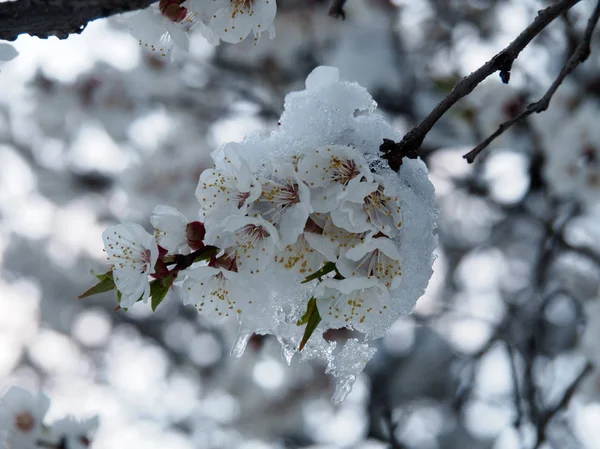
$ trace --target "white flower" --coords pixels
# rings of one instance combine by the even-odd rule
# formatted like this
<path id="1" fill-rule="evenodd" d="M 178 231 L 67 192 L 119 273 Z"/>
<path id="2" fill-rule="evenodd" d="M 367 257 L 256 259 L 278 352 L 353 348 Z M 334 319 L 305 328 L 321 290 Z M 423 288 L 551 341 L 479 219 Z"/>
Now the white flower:
<path id="1" fill-rule="evenodd" d="M 274 29 L 272 24 L 276 14 L 277 6 L 275 0 L 192 0 L 190 3 L 191 9 L 206 14 L 206 9 L 210 10 L 211 18 L 208 25 L 224 42 L 237 43 L 243 40 L 253 31 L 257 41 L 261 33 L 268 30 L 271 38 L 274 38 Z"/>
<path id="2" fill-rule="evenodd" d="M 44 394 L 40 392 L 35 396 L 23 389 L 18 387 L 11 387 L 0 401 L 0 429 L 5 430 L 7 438 L 11 447 L 16 449 L 21 448 L 27 449 L 35 447 L 35 441 L 41 437 L 43 429 L 42 425 L 44 417 L 47 412 L 50 405 L 50 399 Z"/>
<path id="3" fill-rule="evenodd" d="M 163 56 L 167 56 L 171 51 L 175 45 L 184 51 L 188 51 L 189 47 L 189 33 L 195 22 L 188 16 L 186 8 L 177 5 L 182 15 L 163 13 L 158 4 L 154 4 L 149 7 L 136 13 L 129 18 L 128 26 L 130 34 L 134 37 L 139 40 L 140 44 L 150 48 L 153 51 L 157 51 Z M 176 5 L 169 5 L 169 10 Z"/>
<path id="4" fill-rule="evenodd" d="M 373 176 L 364 157 L 356 150 L 350 147 L 337 145 L 317 148 L 314 152 L 310 152 L 300 159 L 298 163 L 298 175 L 311 189 L 311 201 L 313 208 L 316 212 L 329 212 L 337 208 L 347 196 L 351 192 L 358 188 L 363 188 L 367 185 L 359 185 L 363 182 L 372 182 Z"/>
<path id="5" fill-rule="evenodd" d="M 262 191 L 260 198 L 252 205 L 252 215 L 259 214 L 265 219 L 274 224 L 279 233 L 282 246 L 292 245 L 303 231 L 309 215 L 312 211 L 309 188 L 300 180 L 291 164 L 280 163 L 274 165 L 274 179 L 260 179 Z"/>
<path id="6" fill-rule="evenodd" d="M 158 244 L 172 253 L 188 254 L 191 250 L 187 244 L 187 239 L 186 232 L 188 221 L 187 217 L 176 209 L 172 207 L 163 205 L 159 205 L 154 208 L 152 217 L 149 219 L 155 230 L 155 237 Z"/>
<path id="7" fill-rule="evenodd" d="M 381 281 L 388 289 L 392 290 L 398 287 L 400 283 L 402 274 L 400 263 L 400 253 L 395 243 L 388 238 L 382 237 L 377 238 L 368 238 L 364 241 L 345 251 L 342 256 L 338 259 L 336 265 L 341 274 L 346 278 L 359 277 L 374 277 Z"/>
<path id="8" fill-rule="evenodd" d="M 259 217 L 230 216 L 219 228 L 212 228 L 207 231 L 205 238 L 206 243 L 225 250 L 228 255 L 234 258 L 238 271 L 248 271 L 252 273 L 258 273 L 262 271 L 270 264 L 273 259 L 275 248 L 279 246 L 279 239 L 277 231 L 271 223 Z"/>
<path id="9" fill-rule="evenodd" d="M 220 225 L 219 222 L 232 215 L 246 215 L 249 205 L 260 197 L 261 191 L 260 183 L 252 173 L 247 162 L 238 157 L 234 151 L 228 151 L 225 156 L 220 168 L 206 170 L 202 173 L 195 193 L 208 225 L 212 222 Z"/>
<path id="10" fill-rule="evenodd" d="M 368 233 L 356 233 L 343 228 L 340 228 L 334 225 L 332 219 L 328 218 L 323 226 L 322 235 L 328 240 L 330 245 L 334 245 L 336 249 L 335 252 L 337 257 L 339 256 L 349 249 L 355 247 L 363 241 L 367 234 Z"/>
<path id="11" fill-rule="evenodd" d="M 150 287 L 147 276 L 154 273 L 154 269 L 158 256 L 158 247 L 153 236 L 146 232 L 143 227 L 136 223 L 126 222 L 107 228 L 103 233 L 103 239 L 108 260 L 113 271 L 113 277 L 117 288 L 122 295 L 121 302 L 121 307 L 130 307 L 141 298 L 145 303 L 150 295 Z"/>
<path id="12" fill-rule="evenodd" d="M 351 327 L 356 330 L 368 332 L 383 320 L 383 315 L 391 312 L 391 304 L 388 290 L 374 278 L 351 278 L 342 280 L 328 279 L 321 282 L 317 287 L 314 295 L 317 300 L 317 307 L 322 319 L 330 328 Z"/>
<path id="13" fill-rule="evenodd" d="M 277 253 L 274 260 L 287 270 L 295 270 L 304 277 L 308 276 L 318 270 L 326 260 L 336 260 L 326 258 L 322 253 L 323 248 L 331 248 L 331 245 L 326 245 L 329 241 L 321 235 L 305 232 L 298 237 L 295 243 L 288 245 L 281 251 Z M 318 243 L 325 243 L 322 248 Z M 335 256 L 334 249 L 331 252 Z"/>
<path id="14" fill-rule="evenodd" d="M 181 287 L 181 293 L 184 304 L 193 304 L 199 312 L 214 318 L 223 318 L 236 314 L 240 320 L 243 314 L 256 305 L 254 299 L 253 290 L 246 277 L 241 274 L 222 268 L 215 268 L 207 266 L 188 269 L 180 274 L 187 276 Z"/>
<path id="15" fill-rule="evenodd" d="M 62 439 L 66 439 L 66 447 L 69 449 L 88 449 L 91 445 L 91 436 L 96 430 L 99 424 L 99 420 L 97 416 L 80 421 L 74 418 L 69 416 L 53 423 L 52 426 L 52 431 L 55 438 Z"/>
<path id="16" fill-rule="evenodd" d="M 337 226 L 352 232 L 365 232 L 369 231 L 380 232 L 390 237 L 395 236 L 397 229 L 401 227 L 401 211 L 398 197 L 391 193 L 390 188 L 385 186 L 382 176 L 375 176 L 376 181 L 372 183 L 360 183 L 359 188 L 349 193 L 338 209 L 331 212 L 332 221 Z"/>

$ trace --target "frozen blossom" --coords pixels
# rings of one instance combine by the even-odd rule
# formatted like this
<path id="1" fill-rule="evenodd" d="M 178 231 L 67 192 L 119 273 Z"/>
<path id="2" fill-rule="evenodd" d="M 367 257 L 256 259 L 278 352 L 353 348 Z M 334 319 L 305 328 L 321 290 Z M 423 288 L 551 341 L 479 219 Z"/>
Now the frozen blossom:
<path id="1" fill-rule="evenodd" d="M 225 268 L 216 268 L 204 266 L 189 270 L 184 274 L 188 277 L 181 288 L 184 303 L 194 305 L 200 313 L 218 318 L 223 318 L 242 314 L 245 308 L 252 305 L 252 300 L 248 290 L 248 286 L 244 284 L 244 276 Z"/>
<path id="2" fill-rule="evenodd" d="M 121 307 L 130 307 L 139 300 L 147 301 L 150 295 L 150 288 L 148 276 L 154 273 L 155 265 L 158 258 L 158 247 L 153 236 L 148 233 L 139 224 L 126 222 L 106 229 L 103 234 L 103 238 L 107 260 L 111 266 L 115 284 L 122 296 L 121 301 Z"/>
<path id="3" fill-rule="evenodd" d="M 384 179 L 378 176 L 377 182 L 369 183 L 362 188 L 356 190 L 347 196 L 339 208 L 330 214 L 335 225 L 357 233 L 370 231 L 375 233 L 380 232 L 388 236 L 393 237 L 401 226 L 401 210 L 398 197 L 390 193 L 391 187 L 385 187 Z"/>
<path id="4" fill-rule="evenodd" d="M 310 190 L 299 178 L 292 164 L 277 164 L 273 169 L 274 176 L 270 179 L 264 178 L 260 179 L 262 190 L 261 196 L 252 208 L 252 214 L 261 216 L 276 226 L 280 235 L 281 245 L 285 247 L 295 243 L 297 239 L 302 233 L 309 216 L 313 211 L 310 200 Z"/>
<path id="5" fill-rule="evenodd" d="M 150 221 L 156 229 L 154 238 L 138 226 L 120 225 L 105 232 L 105 240 L 116 283 L 126 305 L 148 297 L 148 275 L 153 273 L 153 292 L 175 285 L 184 303 L 193 305 L 200 313 L 216 320 L 236 316 L 240 323 L 240 337 L 232 352 L 239 357 L 251 333 L 274 334 L 281 343 L 286 361 L 304 349 L 302 360 L 318 357 L 328 362 L 328 371 L 340 379 L 334 400 L 342 400 L 374 351 L 366 342 L 383 336 L 398 317 L 411 312 L 426 287 L 432 272 L 433 250 L 436 244 L 434 193 L 422 160 L 405 160 L 399 172 L 392 171 L 378 150 L 384 138 L 397 140 L 401 138 L 375 110 L 376 106 L 369 94 L 359 84 L 339 81 L 336 68 L 320 66 L 307 77 L 306 90 L 288 94 L 279 126 L 269 135 L 257 134 L 248 136 L 240 143 L 228 143 L 212 154 L 216 166 L 201 173 L 196 192 L 202 222 L 188 223 L 186 216 L 167 206 L 157 206 Z M 338 352 L 322 337 L 325 330 L 346 328 L 362 333 L 365 343 L 352 339 Z M 158 243 L 162 249 L 158 260 L 155 254 Z M 233 2 L 228 7 L 244 7 Z"/>
<path id="6" fill-rule="evenodd" d="M 369 278 L 374 277 L 389 289 L 394 290 L 399 286 L 402 278 L 401 257 L 398 249 L 394 242 L 390 239 L 385 237 L 379 237 L 364 240 L 343 252 L 336 265 L 341 274 L 346 278 L 361 277 Z"/>
<path id="7" fill-rule="evenodd" d="M 288 245 L 282 250 L 277 253 L 274 260 L 286 270 L 292 270 L 300 275 L 307 276 L 317 271 L 322 266 L 325 261 L 335 261 L 335 250 L 327 238 L 321 235 L 310 232 L 303 232 L 293 244 Z M 329 258 L 325 255 L 329 248 Z"/>
<path id="8" fill-rule="evenodd" d="M 405 160 L 399 173 L 393 172 L 381 158 L 379 147 L 384 138 L 395 139 L 401 138 L 375 111 L 375 105 L 368 93 L 358 84 L 339 81 L 337 69 L 330 67 L 319 67 L 310 74 L 306 82 L 307 90 L 288 94 L 279 126 L 269 136 L 251 135 L 235 146 L 238 160 L 249 160 L 261 191 L 260 197 L 248 204 L 245 215 L 256 219 L 260 217 L 274 226 L 267 234 L 277 233 L 280 245 L 273 244 L 275 266 L 265 264 L 267 258 L 256 257 L 267 271 L 281 273 L 269 284 L 260 284 L 265 297 L 255 310 L 263 310 L 263 324 L 269 312 L 273 314 L 269 328 L 260 327 L 261 333 L 273 333 L 288 347 L 298 347 L 303 339 L 304 327 L 297 324 L 309 312 L 308 305 L 313 297 L 321 320 L 304 348 L 319 357 L 327 357 L 328 345 L 319 337 L 324 330 L 345 327 L 362 332 L 367 340 L 381 337 L 398 317 L 411 312 L 417 300 L 422 294 L 432 273 L 432 253 L 436 243 L 434 193 L 424 165 L 420 160 Z M 228 224 L 228 220 L 244 224 L 242 211 L 231 208 L 232 217 L 223 221 L 218 231 L 220 238 L 230 226 L 226 244 L 220 243 L 213 237 L 210 242 L 243 263 L 246 248 L 255 247 L 245 243 L 235 255 L 229 248 L 234 238 L 255 242 L 257 237 L 244 236 Z M 232 165 L 231 149 L 227 146 L 213 154 L 217 171 Z M 255 314 L 240 317 L 244 328 L 252 331 Z M 237 189 L 236 198 L 247 198 L 242 189 Z M 290 215 L 290 224 L 282 225 L 286 215 Z M 260 253 L 270 253 L 270 247 L 260 249 Z M 199 192 L 205 187 L 201 178 Z"/>
<path id="9" fill-rule="evenodd" d="M 35 447 L 35 442 L 40 439 L 44 434 L 43 420 L 50 406 L 50 400 L 45 394 L 41 393 L 34 395 L 23 389 L 18 387 L 11 387 L 0 401 L 0 430 L 4 430 L 6 439 L 11 443 L 13 448 L 31 448 Z"/>
<path id="10" fill-rule="evenodd" d="M 351 327 L 368 334 L 371 329 L 378 326 L 381 320 L 381 316 L 391 310 L 391 305 L 389 291 L 374 278 L 360 277 L 352 277 L 341 280 L 327 279 L 320 283 L 316 289 L 314 295 L 317 300 L 317 306 L 324 321 L 329 324 L 331 328 Z"/>
<path id="11" fill-rule="evenodd" d="M 278 233 L 271 223 L 259 217 L 251 217 L 235 215 L 227 218 L 222 228 L 215 227 L 207 231 L 205 240 L 207 244 L 223 248 L 230 257 L 234 258 L 237 269 L 255 274 L 266 269 L 273 260 L 275 248 L 279 246 Z"/>
<path id="12" fill-rule="evenodd" d="M 206 170 L 201 174 L 199 183 L 195 194 L 201 206 L 201 212 L 208 222 L 218 223 L 223 219 L 233 215 L 245 216 L 248 206 L 259 198 L 261 193 L 260 183 L 252 173 L 247 162 L 239 158 L 235 153 L 234 149 L 230 146 L 224 156 L 224 161 L 220 168 Z"/>
<path id="13" fill-rule="evenodd" d="M 346 198 L 352 195 L 364 197 L 377 187 L 370 182 L 372 175 L 365 159 L 352 147 L 335 145 L 319 148 L 301 158 L 298 163 L 298 171 L 301 178 L 312 190 L 312 203 L 314 211 L 324 213 L 337 209 Z"/>

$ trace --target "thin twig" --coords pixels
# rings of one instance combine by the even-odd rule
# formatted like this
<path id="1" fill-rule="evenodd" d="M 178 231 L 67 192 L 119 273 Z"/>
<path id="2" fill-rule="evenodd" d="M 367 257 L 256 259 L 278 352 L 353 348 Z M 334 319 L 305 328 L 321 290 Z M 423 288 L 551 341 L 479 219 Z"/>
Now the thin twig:
<path id="1" fill-rule="evenodd" d="M 512 345 L 509 341 L 505 341 L 505 343 L 510 361 L 511 373 L 513 384 L 513 394 L 516 412 L 517 412 L 514 423 L 514 426 L 518 429 L 520 428 L 522 423 L 523 417 L 523 412 L 521 394 L 519 383 L 519 376 L 516 365 L 516 361 L 515 359 L 516 355 L 515 350 Z"/>
<path id="2" fill-rule="evenodd" d="M 403 155 L 411 155 L 419 149 L 428 133 L 441 117 L 455 104 L 462 98 L 469 94 L 483 81 L 498 70 L 503 83 L 508 83 L 513 63 L 525 47 L 553 21 L 581 0 L 561 0 L 538 12 L 537 16 L 533 21 L 516 39 L 477 70 L 459 81 L 453 89 L 433 110 L 420 124 L 404 136 L 401 142 L 390 145 L 389 141 L 380 148 L 392 169 L 397 170 L 401 167 Z"/>
<path id="3" fill-rule="evenodd" d="M 399 423 L 394 423 L 392 416 L 392 412 L 390 408 L 386 408 L 382 415 L 382 421 L 386 428 L 388 435 L 390 445 L 389 449 L 407 449 L 397 438 L 395 434 L 397 428 Z"/>
<path id="4" fill-rule="evenodd" d="M 535 113 L 541 113 L 547 109 L 553 96 L 566 77 L 589 57 L 591 50 L 591 37 L 600 17 L 600 0 L 599 0 L 593 12 L 588 21 L 586 29 L 581 41 L 563 67 L 555 80 L 541 99 L 535 103 L 529 104 L 525 110 L 513 118 L 501 124 L 495 132 L 478 145 L 471 151 L 463 156 L 471 164 L 480 152 L 482 151 L 493 141 L 516 123 Z"/>
<path id="5" fill-rule="evenodd" d="M 577 377 L 565 391 L 561 399 L 554 406 L 550 408 L 543 414 L 536 427 L 537 439 L 535 447 L 537 449 L 547 440 L 547 428 L 550 422 L 558 413 L 566 408 L 583 380 L 593 369 L 593 366 L 589 361 Z"/>

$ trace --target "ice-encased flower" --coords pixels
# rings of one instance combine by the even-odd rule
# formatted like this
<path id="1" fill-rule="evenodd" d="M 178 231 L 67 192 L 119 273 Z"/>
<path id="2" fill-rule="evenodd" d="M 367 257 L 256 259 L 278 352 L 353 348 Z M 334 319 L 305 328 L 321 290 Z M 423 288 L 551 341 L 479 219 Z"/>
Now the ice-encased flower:
<path id="1" fill-rule="evenodd" d="M 353 232 L 346 229 L 335 226 L 335 225 L 330 217 L 326 219 L 326 220 L 323 226 L 322 235 L 328 240 L 330 245 L 335 245 L 336 256 L 339 256 L 349 249 L 355 247 L 363 241 L 363 239 L 369 234 L 363 232 L 361 233 Z"/>
<path id="2" fill-rule="evenodd" d="M 172 207 L 164 205 L 159 205 L 154 208 L 150 221 L 155 229 L 154 235 L 158 244 L 172 253 L 188 254 L 191 250 L 187 244 L 187 239 L 186 230 L 188 222 L 187 217 L 176 209 Z"/>
<path id="3" fill-rule="evenodd" d="M 336 257 L 335 250 L 335 243 L 332 244 L 328 238 L 322 235 L 310 232 L 303 232 L 297 239 L 295 243 L 288 245 L 282 250 L 276 253 L 274 260 L 284 268 L 288 270 L 294 270 L 301 275 L 305 277 L 319 270 L 325 261 L 335 261 Z"/>
<path id="4" fill-rule="evenodd" d="M 390 237 L 395 236 L 398 228 L 402 226 L 401 211 L 398 197 L 391 192 L 391 188 L 386 185 L 382 177 L 375 175 L 375 182 L 366 184 L 362 189 L 358 188 L 348 194 L 339 208 L 331 212 L 331 217 L 334 224 L 349 231 L 358 233 L 367 231 L 380 232 Z"/>
<path id="5" fill-rule="evenodd" d="M 188 15 L 183 6 L 182 8 L 182 15 L 178 17 L 165 15 L 161 10 L 158 4 L 153 4 L 147 8 L 136 13 L 129 18 L 128 25 L 129 31 L 132 36 L 139 40 L 140 44 L 145 46 L 152 50 L 157 52 L 163 56 L 167 56 L 171 51 L 175 45 L 184 51 L 189 51 L 189 33 L 195 23 Z"/>
<path id="6" fill-rule="evenodd" d="M 256 306 L 253 289 L 244 275 L 222 268 L 215 268 L 207 266 L 203 266 L 186 270 L 181 274 L 187 276 L 180 289 L 184 304 L 193 304 L 199 312 L 214 318 L 224 318 L 236 314 L 240 320 L 242 315 L 251 308 Z"/>
<path id="7" fill-rule="evenodd" d="M 286 163 L 273 164 L 274 179 L 260 178 L 262 192 L 260 197 L 252 206 L 252 215 L 260 214 L 260 216 L 275 225 L 278 231 L 282 247 L 295 243 L 298 237 L 303 231 L 309 215 L 312 211 L 309 188 L 300 180 L 292 164 Z"/>
<path id="8" fill-rule="evenodd" d="M 270 38 L 274 38 L 274 28 L 272 24 L 276 14 L 277 9 L 276 0 L 194 0 L 190 2 L 191 10 L 204 13 L 208 8 L 212 15 L 208 26 L 221 40 L 231 43 L 237 43 L 244 40 L 252 31 L 257 41 L 263 31 L 269 31 Z"/>
<path id="9" fill-rule="evenodd" d="M 50 399 L 44 394 L 40 392 L 35 396 L 20 387 L 11 387 L 0 401 L 0 428 L 6 432 L 5 435 L 9 443 L 9 447 L 15 448 L 31 448 L 35 447 L 35 443 L 42 435 L 43 428 L 42 425 L 44 417 L 48 410 L 50 405 Z"/>
<path id="10" fill-rule="evenodd" d="M 62 441 L 66 441 L 66 447 L 69 449 L 88 449 L 91 447 L 92 439 L 92 435 L 97 429 L 99 424 L 99 420 L 97 416 L 83 420 L 78 420 L 70 416 L 67 417 L 53 423 L 51 427 L 54 438 L 56 438 Z"/>
<path id="11" fill-rule="evenodd" d="M 145 231 L 141 225 L 129 222 L 125 222 L 108 228 L 102 233 L 107 259 L 111 265 L 115 284 L 122 296 L 120 303 L 122 307 L 130 307 L 141 298 L 145 303 L 150 295 L 150 288 L 148 276 L 154 273 L 155 265 L 158 258 L 158 246 L 153 236 Z"/>
<path id="12" fill-rule="evenodd" d="M 400 253 L 395 243 L 387 237 L 380 237 L 376 238 L 367 238 L 366 240 L 343 252 L 342 256 L 337 261 L 336 266 L 344 278 L 361 277 L 375 277 L 385 285 L 390 290 L 396 289 L 399 285 L 402 277 L 402 271 L 400 263 Z"/>
<path id="13" fill-rule="evenodd" d="M 252 273 L 258 273 L 264 270 L 273 260 L 275 248 L 279 246 L 279 239 L 277 231 L 271 223 L 259 217 L 235 216 L 230 216 L 220 226 L 208 229 L 205 238 L 205 243 L 223 249 L 231 257 L 235 258 L 235 262 L 239 271 L 248 271 Z"/>
<path id="14" fill-rule="evenodd" d="M 298 175 L 311 189 L 311 201 L 313 208 L 316 212 L 329 212 L 337 208 L 353 190 L 365 188 L 372 181 L 373 176 L 364 157 L 355 149 L 349 146 L 331 145 L 330 146 L 320 147 L 304 155 L 298 162 Z"/>
<path id="15" fill-rule="evenodd" d="M 356 277 L 341 280 L 327 279 L 318 284 L 314 294 L 317 301 L 317 307 L 322 319 L 331 328 L 351 327 L 360 331 L 370 330 L 382 321 L 382 315 L 391 312 L 391 304 L 389 292 L 376 278 L 361 278 Z"/>
<path id="16" fill-rule="evenodd" d="M 261 194 L 261 186 L 247 162 L 243 160 L 233 151 L 228 151 L 225 156 L 219 168 L 205 170 L 200 177 L 198 185 L 195 193 L 208 224 L 212 220 L 215 224 L 220 222 L 231 215 L 246 215 L 249 205 L 258 199 Z"/>

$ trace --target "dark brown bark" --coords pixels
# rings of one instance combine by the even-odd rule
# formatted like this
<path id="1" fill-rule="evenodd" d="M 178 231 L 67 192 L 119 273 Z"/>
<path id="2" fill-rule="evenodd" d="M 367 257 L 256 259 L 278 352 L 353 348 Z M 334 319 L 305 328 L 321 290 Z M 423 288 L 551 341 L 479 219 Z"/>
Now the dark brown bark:
<path id="1" fill-rule="evenodd" d="M 100 18 L 107 17 L 114 14 L 144 8 L 151 4 L 155 0 L 17 0 L 0 3 L 0 40 L 14 41 L 19 35 L 25 33 L 42 38 L 46 38 L 50 36 L 56 36 L 62 39 L 73 33 L 80 33 L 90 21 Z"/>
<path id="2" fill-rule="evenodd" d="M 380 149 L 384 154 L 384 158 L 388 160 L 390 167 L 394 170 L 398 170 L 402 163 L 402 158 L 418 151 L 430 130 L 445 113 L 461 99 L 469 94 L 483 81 L 496 72 L 500 72 L 500 78 L 505 83 L 509 82 L 512 65 L 525 47 L 551 23 L 582 0 L 557 0 L 555 3 L 540 11 L 531 23 L 513 42 L 474 72 L 460 80 L 450 93 L 443 99 L 421 123 L 406 134 L 401 141 L 396 143 L 388 141 L 383 143 Z"/>

